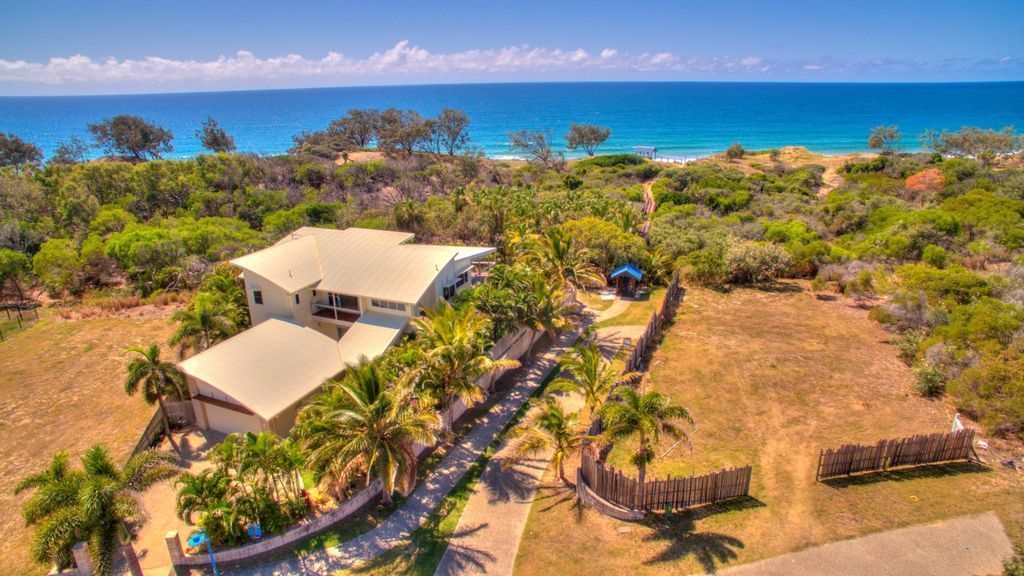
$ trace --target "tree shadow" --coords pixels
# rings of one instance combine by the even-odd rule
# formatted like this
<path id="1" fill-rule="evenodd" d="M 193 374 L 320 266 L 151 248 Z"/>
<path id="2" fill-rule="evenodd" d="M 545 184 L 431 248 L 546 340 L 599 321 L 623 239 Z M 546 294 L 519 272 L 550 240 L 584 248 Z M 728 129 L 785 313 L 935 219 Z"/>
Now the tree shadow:
<path id="1" fill-rule="evenodd" d="M 840 489 L 855 486 L 868 485 L 881 482 L 898 482 L 928 478 L 938 478 L 964 474 L 990 473 L 992 469 L 985 465 L 977 462 L 952 462 L 954 463 L 939 464 L 892 470 L 881 472 L 873 472 L 849 476 L 821 480 L 820 483 L 833 488 Z"/>
<path id="2" fill-rule="evenodd" d="M 547 512 L 567 502 L 572 501 L 579 503 L 576 493 L 571 487 L 560 485 L 552 485 L 550 486 L 540 486 L 536 494 L 533 499 L 534 505 L 539 505 L 543 502 L 543 507 L 537 509 L 541 512 Z"/>
<path id="3" fill-rule="evenodd" d="M 458 530 L 446 538 L 441 538 L 440 534 L 435 531 L 426 538 L 440 538 L 434 544 L 448 546 L 444 554 L 450 558 L 449 564 L 440 564 L 437 568 L 435 574 L 440 575 L 451 575 L 462 574 L 471 568 L 477 571 L 486 573 L 486 563 L 495 561 L 495 556 L 489 552 L 459 543 L 459 539 L 463 539 L 487 527 L 489 525 L 485 523 Z"/>
<path id="4" fill-rule="evenodd" d="M 477 490 L 481 489 L 481 485 L 486 486 L 489 491 L 488 501 L 491 505 L 497 502 L 522 501 L 528 499 L 532 494 L 537 482 L 536 478 L 530 474 L 530 470 L 545 470 L 548 463 L 535 459 L 525 460 L 508 469 L 504 469 L 500 460 L 496 459 L 486 470 L 477 486 Z"/>
<path id="5" fill-rule="evenodd" d="M 695 521 L 729 509 L 739 509 L 764 506 L 763 502 L 752 497 L 749 502 L 738 502 L 730 506 L 717 505 L 718 511 L 697 509 L 685 512 L 672 518 L 656 517 L 652 532 L 644 536 L 644 540 L 651 542 L 666 542 L 667 546 L 642 563 L 647 566 L 677 561 L 692 556 L 706 573 L 713 574 L 718 571 L 719 566 L 731 562 L 737 558 L 736 550 L 744 547 L 743 540 L 720 532 L 707 531 L 699 532 L 694 525 Z M 702 508 L 711 508 L 711 506 L 702 506 Z"/>
<path id="6" fill-rule="evenodd" d="M 688 556 L 693 556 L 699 562 L 706 573 L 715 573 L 720 565 L 735 560 L 738 556 L 736 550 L 746 547 L 744 542 L 736 537 L 714 531 L 696 531 L 694 522 L 698 517 L 696 510 L 670 518 L 662 518 L 654 527 L 653 531 L 644 537 L 645 541 L 664 542 L 668 545 L 654 556 L 643 561 L 644 565 L 650 565 L 677 561 Z"/>
<path id="7" fill-rule="evenodd" d="M 762 292 L 773 293 L 803 293 L 805 290 L 800 286 L 798 284 L 785 282 L 770 282 L 768 283 L 756 284 L 750 287 Z"/>

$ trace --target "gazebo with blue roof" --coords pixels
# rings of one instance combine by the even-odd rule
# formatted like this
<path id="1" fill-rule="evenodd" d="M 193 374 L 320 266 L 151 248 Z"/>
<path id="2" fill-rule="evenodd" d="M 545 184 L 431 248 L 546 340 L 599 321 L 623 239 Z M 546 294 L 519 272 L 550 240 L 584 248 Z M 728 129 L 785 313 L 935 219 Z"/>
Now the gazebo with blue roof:
<path id="1" fill-rule="evenodd" d="M 633 296 L 643 276 L 643 272 L 637 267 L 631 263 L 627 263 L 615 269 L 609 276 L 609 280 L 614 282 L 620 295 L 625 296 Z"/>

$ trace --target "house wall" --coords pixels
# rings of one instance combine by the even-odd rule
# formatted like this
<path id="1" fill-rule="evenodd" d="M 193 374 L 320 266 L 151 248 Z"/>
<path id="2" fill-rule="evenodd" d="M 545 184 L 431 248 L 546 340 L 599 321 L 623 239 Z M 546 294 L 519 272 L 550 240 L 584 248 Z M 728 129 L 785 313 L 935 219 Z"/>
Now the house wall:
<path id="1" fill-rule="evenodd" d="M 242 274 L 246 291 L 250 313 L 251 323 L 254 326 L 272 317 L 288 319 L 293 318 L 293 309 L 291 296 L 282 288 L 269 280 L 250 271 L 246 271 Z M 258 290 L 263 292 L 263 305 L 255 304 L 253 293 Z"/>
<path id="2" fill-rule="evenodd" d="M 193 398 L 192 403 L 196 418 L 196 426 L 202 429 L 212 429 L 227 433 L 249 431 L 258 432 L 269 429 L 267 423 L 257 416 L 244 414 L 206 403 Z M 186 374 L 185 378 L 191 396 L 198 394 L 240 405 L 237 401 L 204 381 Z"/>

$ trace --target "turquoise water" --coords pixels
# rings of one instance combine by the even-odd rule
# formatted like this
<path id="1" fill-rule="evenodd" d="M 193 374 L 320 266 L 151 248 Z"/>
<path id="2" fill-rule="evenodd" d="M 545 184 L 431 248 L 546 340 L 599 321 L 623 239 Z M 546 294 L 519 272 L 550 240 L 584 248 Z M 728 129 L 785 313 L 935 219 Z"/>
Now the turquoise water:
<path id="1" fill-rule="evenodd" d="M 0 97 L 0 131 L 11 132 L 38 144 L 48 155 L 58 143 L 76 135 L 88 139 L 86 125 L 116 114 L 136 114 L 171 129 L 175 135 L 173 158 L 191 156 L 201 151 L 195 132 L 208 114 L 218 119 L 234 136 L 240 151 L 277 154 L 289 149 L 292 136 L 304 130 L 319 129 L 351 108 L 412 108 L 427 116 L 447 107 L 463 109 L 470 115 L 472 143 L 491 157 L 508 156 L 506 132 L 522 129 L 548 129 L 559 143 L 570 121 L 608 125 L 614 134 L 601 151 L 626 151 L 637 145 L 656 145 L 663 155 L 694 156 L 721 150 L 736 140 L 752 150 L 800 144 L 818 152 L 864 151 L 869 130 L 879 124 L 898 124 L 903 129 L 906 148 L 918 147 L 917 136 L 927 128 L 954 129 L 964 125 L 998 128 L 1008 124 L 1024 129 L 1024 82 L 1001 83 L 913 84 L 691 83 L 573 83 L 400 86 L 173 94 L 69 97 Z"/>

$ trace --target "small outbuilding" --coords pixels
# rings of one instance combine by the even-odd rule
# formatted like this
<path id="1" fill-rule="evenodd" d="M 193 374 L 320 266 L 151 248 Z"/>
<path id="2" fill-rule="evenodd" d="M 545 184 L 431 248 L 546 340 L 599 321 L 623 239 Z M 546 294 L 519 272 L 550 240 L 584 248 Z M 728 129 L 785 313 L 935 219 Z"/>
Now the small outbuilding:
<path id="1" fill-rule="evenodd" d="M 644 158 L 653 159 L 657 156 L 657 148 L 652 146 L 634 146 L 634 152 L 635 154 Z"/>
<path id="2" fill-rule="evenodd" d="M 620 296 L 626 296 L 630 297 L 634 296 L 643 276 L 643 272 L 637 267 L 631 263 L 627 263 L 614 270 L 609 276 L 609 280 L 616 288 Z"/>

